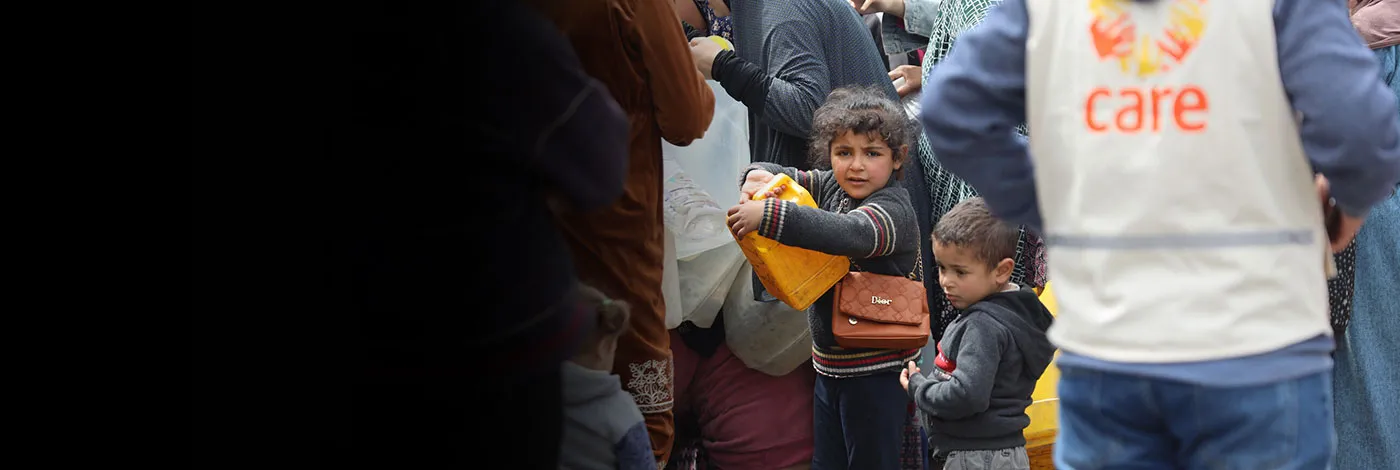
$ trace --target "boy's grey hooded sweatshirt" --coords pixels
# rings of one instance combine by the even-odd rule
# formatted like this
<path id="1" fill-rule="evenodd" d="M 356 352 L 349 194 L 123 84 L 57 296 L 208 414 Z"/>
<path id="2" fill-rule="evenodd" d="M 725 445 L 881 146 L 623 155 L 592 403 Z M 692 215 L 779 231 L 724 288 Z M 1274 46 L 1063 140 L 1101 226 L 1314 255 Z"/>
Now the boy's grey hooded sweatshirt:
<path id="1" fill-rule="evenodd" d="M 1045 335 L 1054 318 L 1030 289 L 1017 289 L 995 293 L 969 307 L 949 327 L 938 347 L 939 353 L 928 375 L 914 374 L 910 379 L 909 395 L 928 417 L 930 447 L 940 452 L 963 450 L 987 450 L 1011 448 L 1025 445 L 1023 431 L 1031 422 L 1024 410 L 1032 403 L 1031 396 L 1037 381 L 1051 362 L 1055 349 Z"/>

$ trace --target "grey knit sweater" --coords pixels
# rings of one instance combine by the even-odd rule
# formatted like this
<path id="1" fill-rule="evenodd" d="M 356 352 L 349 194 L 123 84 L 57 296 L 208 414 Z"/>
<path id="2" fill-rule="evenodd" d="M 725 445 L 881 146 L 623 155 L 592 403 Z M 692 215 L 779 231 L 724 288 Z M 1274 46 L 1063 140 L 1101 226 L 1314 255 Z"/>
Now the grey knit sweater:
<path id="1" fill-rule="evenodd" d="M 888 275 L 906 276 L 913 270 L 916 280 L 922 281 L 922 270 L 916 270 L 921 236 L 909 194 L 894 177 L 886 187 L 861 200 L 853 200 L 837 184 L 833 172 L 820 170 L 804 171 L 769 163 L 754 163 L 741 176 L 741 183 L 750 169 L 762 169 L 775 174 L 785 173 L 810 192 L 820 209 L 815 209 L 776 199 L 765 200 L 764 218 L 758 230 L 759 234 L 783 244 L 851 258 L 852 270 Z M 833 292 L 828 290 L 807 311 L 813 339 L 813 364 L 818 373 L 833 377 L 854 377 L 898 370 L 904 364 L 919 357 L 920 349 L 901 350 L 843 349 L 837 345 L 831 331 Z"/>

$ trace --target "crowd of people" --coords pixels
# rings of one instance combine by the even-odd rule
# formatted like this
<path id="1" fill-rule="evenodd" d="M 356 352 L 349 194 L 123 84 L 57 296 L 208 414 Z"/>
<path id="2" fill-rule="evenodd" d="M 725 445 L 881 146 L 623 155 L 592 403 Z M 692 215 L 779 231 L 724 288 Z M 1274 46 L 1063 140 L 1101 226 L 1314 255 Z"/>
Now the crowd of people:
<path id="1" fill-rule="evenodd" d="M 516 31 L 531 33 L 533 67 L 549 78 L 530 89 L 530 116 L 508 115 L 527 151 L 536 192 L 517 203 L 530 250 L 488 254 L 490 263 L 528 268 L 535 288 L 527 303 L 490 304 L 495 344 L 530 344 L 530 374 L 516 374 L 497 393 L 555 411 L 543 415 L 540 468 L 811 469 L 1030 469 L 1023 432 L 1034 385 L 1052 361 L 1061 369 L 1055 467 L 1065 469 L 1167 468 L 1312 469 L 1400 468 L 1400 376 L 1392 366 L 1400 352 L 1400 52 L 1400 2 L 1145 0 L 585 0 L 558 2 L 506 1 Z M 719 89 L 747 108 L 751 165 L 737 175 L 726 225 L 737 238 L 752 232 L 784 244 L 851 259 L 851 271 L 909 279 L 925 286 L 929 347 L 851 347 L 831 328 L 838 295 L 830 290 L 807 309 L 811 364 L 778 376 L 751 370 L 726 347 L 723 326 L 667 328 L 662 283 L 665 262 L 661 143 L 684 146 L 707 135 L 716 101 Z M 813 195 L 816 209 L 771 197 L 754 199 L 776 175 L 786 175 Z M 1049 279 L 1055 283 L 1058 318 L 1037 297 Z M 755 277 L 754 301 L 777 301 Z"/>

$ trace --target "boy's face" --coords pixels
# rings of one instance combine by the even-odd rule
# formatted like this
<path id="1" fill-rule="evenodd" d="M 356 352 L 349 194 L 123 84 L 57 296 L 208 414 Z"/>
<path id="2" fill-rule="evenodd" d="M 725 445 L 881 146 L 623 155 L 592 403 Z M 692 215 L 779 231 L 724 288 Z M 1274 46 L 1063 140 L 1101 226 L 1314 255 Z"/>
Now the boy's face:
<path id="1" fill-rule="evenodd" d="M 1002 259 L 994 265 L 977 257 L 974 251 L 962 246 L 940 243 L 935 239 L 933 245 L 934 254 L 937 261 L 940 284 L 949 302 L 956 308 L 962 310 L 992 294 L 1001 291 L 1008 282 L 1014 265 L 1011 259 Z"/>
<path id="2" fill-rule="evenodd" d="M 859 134 L 852 131 L 848 131 L 833 138 L 829 148 L 832 167 L 839 186 L 851 197 L 858 200 L 864 199 L 874 192 L 884 188 L 894 171 L 902 167 L 902 162 L 894 162 L 895 151 L 904 152 L 908 149 L 891 149 L 885 141 L 877 135 Z"/>

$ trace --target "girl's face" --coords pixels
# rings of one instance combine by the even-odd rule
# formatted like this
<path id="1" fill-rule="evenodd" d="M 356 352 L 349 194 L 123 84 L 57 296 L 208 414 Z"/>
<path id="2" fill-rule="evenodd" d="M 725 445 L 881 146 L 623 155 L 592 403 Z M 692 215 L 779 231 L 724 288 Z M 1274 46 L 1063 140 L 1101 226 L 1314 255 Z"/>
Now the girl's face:
<path id="1" fill-rule="evenodd" d="M 876 134 L 858 134 L 852 131 L 848 131 L 833 138 L 829 147 L 832 168 L 839 185 L 850 197 L 859 200 L 864 199 L 874 192 L 884 188 L 895 170 L 901 168 L 902 162 L 895 162 L 895 152 L 900 152 L 901 157 L 908 148 L 891 149 L 885 141 Z"/>

